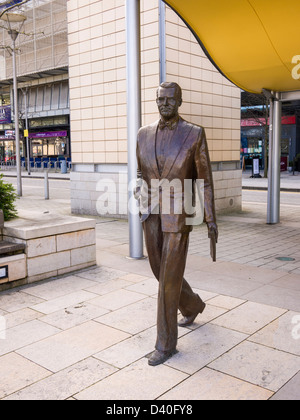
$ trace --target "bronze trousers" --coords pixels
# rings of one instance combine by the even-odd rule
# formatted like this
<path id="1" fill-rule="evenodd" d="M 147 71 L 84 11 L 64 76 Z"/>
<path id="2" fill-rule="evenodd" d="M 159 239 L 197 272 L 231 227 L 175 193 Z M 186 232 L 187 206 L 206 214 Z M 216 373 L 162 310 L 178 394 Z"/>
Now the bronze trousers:
<path id="1" fill-rule="evenodd" d="M 189 233 L 176 233 L 162 232 L 160 214 L 151 215 L 143 223 L 145 241 L 150 265 L 154 275 L 159 282 L 158 302 L 157 311 L 157 339 L 155 347 L 158 350 L 168 352 L 176 349 L 178 334 L 177 318 L 179 309 L 183 316 L 189 316 L 198 312 L 202 306 L 202 301 L 198 295 L 193 292 L 189 284 L 183 277 L 186 263 L 189 239 Z"/>

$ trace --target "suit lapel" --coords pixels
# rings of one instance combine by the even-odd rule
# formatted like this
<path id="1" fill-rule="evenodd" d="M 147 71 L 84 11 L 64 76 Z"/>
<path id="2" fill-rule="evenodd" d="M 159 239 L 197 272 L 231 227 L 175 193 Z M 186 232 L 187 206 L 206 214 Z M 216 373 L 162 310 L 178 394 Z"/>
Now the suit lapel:
<path id="1" fill-rule="evenodd" d="M 172 146 L 170 150 L 166 159 L 164 167 L 162 173 L 161 178 L 166 178 L 170 172 L 182 148 L 192 129 L 192 126 L 184 121 L 181 117 L 180 119 L 177 128 L 172 141 Z M 156 158 L 155 161 L 156 163 Z"/>
<path id="2" fill-rule="evenodd" d="M 148 166 L 150 166 L 154 175 L 156 179 L 160 178 L 159 172 L 157 164 L 156 153 L 156 137 L 158 126 L 158 121 L 147 127 L 147 131 L 145 137 L 145 151 L 144 155 L 145 157 L 148 161 Z"/>

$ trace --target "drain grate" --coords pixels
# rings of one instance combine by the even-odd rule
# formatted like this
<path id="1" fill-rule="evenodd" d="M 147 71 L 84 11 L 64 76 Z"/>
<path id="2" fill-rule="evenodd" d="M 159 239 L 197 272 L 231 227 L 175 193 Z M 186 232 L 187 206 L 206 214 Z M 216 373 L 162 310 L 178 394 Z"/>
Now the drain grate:
<path id="1" fill-rule="evenodd" d="M 295 259 L 290 257 L 277 257 L 276 259 L 280 261 L 295 261 Z"/>

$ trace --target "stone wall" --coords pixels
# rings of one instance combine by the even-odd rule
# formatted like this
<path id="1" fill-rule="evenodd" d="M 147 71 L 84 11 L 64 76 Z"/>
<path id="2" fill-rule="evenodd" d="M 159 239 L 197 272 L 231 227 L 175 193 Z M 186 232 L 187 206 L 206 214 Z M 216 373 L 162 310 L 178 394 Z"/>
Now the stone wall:
<path id="1" fill-rule="evenodd" d="M 0 258 L 0 266 L 9 265 L 8 270 L 8 279 L 2 282 L 2 286 L 9 283 L 18 281 L 18 285 L 30 283 L 68 273 L 92 266 L 96 264 L 96 247 L 95 220 L 73 217 L 55 216 L 48 216 L 40 217 L 38 221 L 34 219 L 34 214 L 32 220 L 19 218 L 6 223 L 3 232 L 3 240 L 15 243 L 20 243 L 25 244 L 25 253 L 20 255 L 9 257 Z"/>
<path id="2" fill-rule="evenodd" d="M 116 165 L 113 167 L 107 168 L 106 172 L 99 171 L 99 168 L 93 168 L 93 172 L 71 172 L 71 204 L 74 213 L 79 214 L 88 214 L 97 216 L 124 218 L 128 218 L 127 169 L 126 165 Z M 218 214 L 233 211 L 239 211 L 241 207 L 242 171 L 236 168 L 237 164 L 233 162 L 218 164 L 212 164 L 214 170 L 213 173 L 216 210 Z M 106 214 L 101 212 L 104 208 L 107 212 Z"/>

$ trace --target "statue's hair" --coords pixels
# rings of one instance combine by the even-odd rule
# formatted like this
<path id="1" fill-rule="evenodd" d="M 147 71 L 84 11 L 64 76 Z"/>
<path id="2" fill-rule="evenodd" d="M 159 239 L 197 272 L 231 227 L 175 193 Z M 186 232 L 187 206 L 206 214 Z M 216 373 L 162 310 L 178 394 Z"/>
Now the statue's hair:
<path id="1" fill-rule="evenodd" d="M 177 83 L 173 82 L 162 82 L 159 87 L 166 88 L 175 88 L 176 92 L 176 94 L 181 101 L 182 99 L 182 90 L 180 86 Z M 157 92 L 158 94 L 158 89 Z"/>

